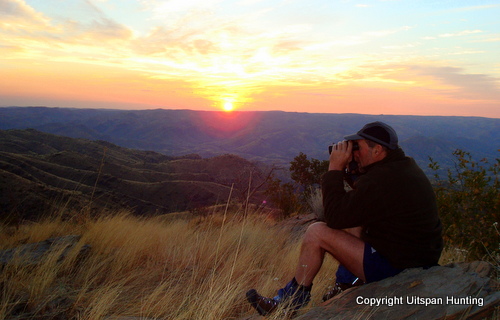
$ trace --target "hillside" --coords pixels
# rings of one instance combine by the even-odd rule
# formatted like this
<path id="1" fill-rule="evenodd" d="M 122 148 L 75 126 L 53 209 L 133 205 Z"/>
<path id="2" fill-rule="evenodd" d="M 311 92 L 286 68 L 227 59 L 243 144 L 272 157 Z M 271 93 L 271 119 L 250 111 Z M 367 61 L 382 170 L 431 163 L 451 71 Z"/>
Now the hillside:
<path id="1" fill-rule="evenodd" d="M 1 215 L 16 214 L 23 218 L 42 214 L 68 208 L 75 211 L 85 207 L 114 209 L 129 208 L 136 214 L 166 213 L 191 209 L 225 202 L 233 185 L 233 197 L 242 197 L 241 192 L 248 183 L 250 171 L 254 185 L 261 182 L 261 172 L 255 165 L 244 159 L 233 155 L 222 155 L 206 159 L 196 155 L 173 157 L 150 151 L 141 151 L 120 147 L 105 141 L 93 141 L 53 135 L 31 129 L 0 131 L 0 193 Z"/>
<path id="2" fill-rule="evenodd" d="M 378 120 L 384 121 L 393 126 L 399 135 L 401 145 L 410 156 L 414 157 L 421 166 L 425 168 L 429 162 L 427 157 L 431 156 L 441 164 L 451 166 L 452 152 L 458 148 L 468 151 L 477 159 L 487 158 L 492 160 L 499 156 L 497 150 L 500 145 L 500 119 L 469 117 L 404 116 L 378 115 L 293 113 L 276 111 L 262 112 L 234 112 L 230 113 L 182 110 L 144 110 L 140 111 L 30 107 L 0 108 L 0 129 L 20 129 L 33 128 L 44 132 L 76 138 L 108 141 L 123 147 L 145 150 L 151 150 L 172 156 L 178 156 L 195 153 L 207 158 L 228 153 L 237 155 L 248 160 L 287 165 L 300 151 L 314 158 L 322 160 L 328 158 L 327 146 L 342 139 L 344 135 L 356 132 L 366 123 Z"/>
<path id="3" fill-rule="evenodd" d="M 0 281 L 3 291 L 0 297 L 0 319 L 43 319 L 142 320 L 165 319 L 188 320 L 218 320 L 222 319 L 263 320 L 245 299 L 245 292 L 251 288 L 256 288 L 265 295 L 273 295 L 294 273 L 303 232 L 312 221 L 307 217 L 288 219 L 277 223 L 261 212 L 252 212 L 243 219 L 240 211 L 229 210 L 227 215 L 223 209 L 205 218 L 195 217 L 177 218 L 167 215 L 142 218 L 122 212 L 113 214 L 105 212 L 97 217 L 74 221 L 50 217 L 36 223 L 25 223 L 13 228 L 1 224 L 0 241 Z M 408 270 L 397 276 L 348 290 L 323 304 L 322 297 L 335 283 L 336 261 L 328 254 L 314 284 L 311 302 L 293 319 L 499 319 L 500 297 L 494 271 L 499 265 L 482 262 L 447 264 L 463 257 L 456 247 L 445 250 L 440 261 L 441 266 L 425 270 L 418 268 Z M 430 304 L 407 302 L 406 297 L 427 299 L 442 297 L 445 302 L 447 296 L 475 298 L 475 302 L 458 305 L 444 303 Z M 358 301 L 360 297 L 379 299 L 390 297 L 391 302 L 397 297 L 404 302 L 369 304 L 365 301 Z M 289 319 L 279 311 L 264 319 L 275 320 Z M 14 252 L 24 252 L 13 260 Z"/>

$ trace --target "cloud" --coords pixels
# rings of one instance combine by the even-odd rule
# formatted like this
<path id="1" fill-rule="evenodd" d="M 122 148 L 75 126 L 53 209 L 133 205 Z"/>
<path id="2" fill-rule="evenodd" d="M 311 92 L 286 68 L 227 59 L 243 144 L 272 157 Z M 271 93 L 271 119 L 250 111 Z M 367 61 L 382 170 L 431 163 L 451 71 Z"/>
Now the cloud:
<path id="1" fill-rule="evenodd" d="M 77 24 L 72 24 L 73 28 L 71 28 L 71 37 L 65 36 L 66 40 L 74 39 L 77 42 L 82 41 L 87 42 L 87 40 L 91 41 L 101 42 L 95 44 L 97 46 L 104 44 L 100 41 L 113 40 L 126 40 L 132 37 L 133 33 L 130 29 L 105 16 L 101 16 L 93 20 L 87 24 L 75 23 Z"/>
<path id="2" fill-rule="evenodd" d="M 324 8 L 336 7 L 335 3 L 323 2 L 320 6 L 313 2 L 253 0 L 137 0 L 132 7 L 124 2 L 118 11 L 106 11 L 123 3 L 118 0 L 66 0 L 57 2 L 62 7 L 45 9 L 49 4 L 30 6 L 27 0 L 0 0 L 0 64 L 9 59 L 19 59 L 19 66 L 27 61 L 42 64 L 53 62 L 78 62 L 67 68 L 79 65 L 88 68 L 111 66 L 107 70 L 126 70 L 133 73 L 131 83 L 150 81 L 160 87 L 167 87 L 177 81 L 185 81 L 202 99 L 221 100 L 221 96 L 238 95 L 241 102 L 256 93 L 277 87 L 308 90 L 320 86 L 322 91 L 310 93 L 317 97 L 327 97 L 330 89 L 340 87 L 367 87 L 401 92 L 419 90 L 448 101 L 486 99 L 499 101 L 498 78 L 479 74 L 470 74 L 458 67 L 439 67 L 439 61 L 446 60 L 446 65 L 457 66 L 464 65 L 465 57 L 470 68 L 485 62 L 472 60 L 479 56 L 489 58 L 489 46 L 456 45 L 451 47 L 449 42 L 496 42 L 499 35 L 490 33 L 487 25 L 461 24 L 459 29 L 433 29 L 432 39 L 438 39 L 446 50 L 425 45 L 430 43 L 412 37 L 423 35 L 420 24 L 405 19 L 402 24 L 369 23 L 353 19 L 352 26 L 348 15 L 342 17 L 342 7 L 333 13 Z M 109 78 L 109 74 L 102 74 L 103 79 Z M 350 11 L 355 2 L 348 4 Z M 138 15 L 133 10 L 142 9 Z"/>
<path id="3" fill-rule="evenodd" d="M 468 35 L 473 34 L 481 33 L 484 31 L 480 30 L 466 30 L 459 32 L 455 33 L 451 33 L 441 34 L 437 36 L 441 38 L 455 37 L 459 37 Z"/>
<path id="4" fill-rule="evenodd" d="M 174 0 L 158 2 L 142 1 L 143 5 L 154 13 L 156 18 L 150 31 L 143 35 L 133 33 L 128 27 L 115 21 L 89 0 L 71 0 L 66 2 L 67 8 L 78 8 L 78 10 L 70 10 L 63 16 L 53 16 L 51 21 L 20 0 L 0 0 L 4 3 L 15 4 L 21 20 L 31 21 L 33 16 L 43 17 L 43 25 L 38 27 L 36 34 L 22 35 L 26 30 L 21 29 L 4 44 L 12 48 L 20 48 L 46 59 L 72 61 L 92 61 L 97 64 L 122 64 L 131 63 L 127 67 L 143 72 L 148 72 L 152 76 L 177 78 L 186 77 L 193 81 L 200 79 L 212 79 L 215 83 L 219 77 L 232 77 L 239 80 L 244 79 L 258 78 L 263 81 L 289 78 L 317 71 L 318 67 L 313 65 L 323 53 L 314 49 L 315 41 L 304 36 L 314 32 L 308 23 L 289 23 L 267 30 L 253 22 L 274 9 L 268 7 L 249 13 L 221 15 L 214 12 L 221 0 Z"/>
<path id="5" fill-rule="evenodd" d="M 13 21 L 20 20 L 31 19 L 36 22 L 46 23 L 47 19 L 43 15 L 37 12 L 23 1 L 21 0 L 0 0 L 0 17 L 2 18 L 3 22 L 8 21 Z"/>
<path id="6" fill-rule="evenodd" d="M 97 47 L 102 46 L 106 46 L 106 41 L 121 40 L 126 40 L 131 38 L 133 33 L 129 28 L 117 22 L 109 17 L 98 7 L 89 0 L 77 1 L 73 4 L 73 8 L 79 8 L 83 16 L 78 13 L 65 13 L 65 18 L 60 21 L 65 31 L 60 40 L 72 43 L 86 43 L 92 45 L 91 41 L 96 41 L 93 45 Z"/>
<path id="7" fill-rule="evenodd" d="M 154 6 L 151 10 L 153 13 L 153 18 L 163 20 L 168 17 L 174 16 L 180 14 L 178 13 L 193 11 L 199 11 L 210 10 L 214 6 L 223 1 L 224 0 L 168 0 L 164 1 L 161 1 L 154 5 Z"/>
<path id="8" fill-rule="evenodd" d="M 242 0 L 238 2 L 239 5 L 246 6 L 253 5 L 267 0 Z"/>
<path id="9" fill-rule="evenodd" d="M 491 5 L 487 5 L 471 6 L 463 7 L 452 9 L 451 10 L 451 11 L 456 12 L 464 12 L 480 10 L 489 10 L 500 7 L 500 4 L 493 4 Z"/>
<path id="10" fill-rule="evenodd" d="M 496 42 L 500 42 L 500 35 L 498 34 L 494 35 L 491 35 L 493 36 L 483 39 L 479 39 L 472 42 L 481 43 Z"/>
<path id="11" fill-rule="evenodd" d="M 304 65 L 309 63 L 306 55 L 311 54 L 306 51 L 310 40 L 303 40 L 300 36 L 311 32 L 310 26 L 302 23 L 289 24 L 271 29 L 262 30 L 251 32 L 243 26 L 245 22 L 255 18 L 241 17 L 237 15 L 225 16 L 220 16 L 208 11 L 191 11 L 179 15 L 167 24 L 155 27 L 149 34 L 134 40 L 132 48 L 144 61 L 171 69 L 172 73 L 177 74 L 176 69 L 181 73 L 187 72 L 194 81 L 194 75 L 217 83 L 219 77 L 229 77 L 236 78 L 240 83 L 258 77 L 264 81 L 271 79 L 288 77 L 291 73 L 300 73 Z M 296 70 L 291 70 L 292 63 L 296 63 Z M 259 11 L 253 15 L 260 15 L 263 11 Z"/>
<path id="12" fill-rule="evenodd" d="M 39 28 L 50 28 L 50 19 L 44 16 L 43 14 L 36 11 L 22 0 L 0 0 L 0 29 L 7 31 L 14 31 L 23 30 L 27 31 Z"/>
<path id="13" fill-rule="evenodd" d="M 386 30 L 377 30 L 365 32 L 365 36 L 366 35 L 370 37 L 383 37 L 397 33 L 402 31 L 406 31 L 412 28 L 408 26 L 404 26 L 399 28 Z"/>
<path id="14" fill-rule="evenodd" d="M 94 63 L 106 63 L 118 57 L 125 47 L 116 46 L 116 41 L 130 40 L 133 34 L 131 30 L 108 17 L 89 1 L 72 1 L 63 3 L 72 8 L 65 17 L 61 16 L 56 13 L 53 17 L 49 17 L 37 11 L 22 0 L 0 0 L 0 34 L 4 46 L 8 48 L 16 48 L 16 50 L 10 50 L 8 55 L 4 58 L 12 59 L 19 58 L 29 58 L 40 61 L 51 60 L 78 61 L 85 61 L 94 60 Z M 64 7 L 59 9 L 64 11 Z"/>
<path id="15" fill-rule="evenodd" d="M 484 74 L 475 74 L 467 73 L 463 68 L 444 66 L 428 65 L 421 63 L 409 63 L 405 64 L 399 63 L 394 64 L 366 65 L 361 65 L 341 73 L 337 75 L 337 80 L 347 86 L 362 86 L 368 88 L 384 88 L 397 92 L 404 92 L 408 91 L 419 92 L 423 92 L 437 100 L 444 98 L 451 101 L 481 101 L 498 102 L 500 99 L 500 79 L 495 77 Z"/>
<path id="16" fill-rule="evenodd" d="M 462 68 L 454 67 L 415 66 L 410 66 L 409 69 L 414 71 L 418 74 L 431 77 L 447 85 L 456 88 L 449 93 L 457 98 L 476 100 L 500 100 L 500 79 L 484 74 L 466 74 Z"/>

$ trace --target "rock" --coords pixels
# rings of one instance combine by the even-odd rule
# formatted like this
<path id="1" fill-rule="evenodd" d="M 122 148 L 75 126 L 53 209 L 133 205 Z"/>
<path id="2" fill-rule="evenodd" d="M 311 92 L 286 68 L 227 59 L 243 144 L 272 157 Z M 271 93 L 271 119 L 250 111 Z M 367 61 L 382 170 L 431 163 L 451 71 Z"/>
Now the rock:
<path id="1" fill-rule="evenodd" d="M 35 265 L 41 262 L 43 258 L 47 256 L 50 253 L 55 253 L 59 254 L 58 261 L 61 261 L 66 258 L 79 241 L 80 236 L 76 235 L 70 235 L 66 236 L 53 238 L 40 242 L 23 245 L 15 248 L 0 251 L 0 266 L 4 266 L 8 264 Z M 80 248 L 78 255 L 80 256 L 86 254 L 90 249 L 90 245 L 85 245 Z"/>
<path id="2" fill-rule="evenodd" d="M 324 303 L 320 306 L 314 307 L 295 319 L 321 320 L 330 319 L 454 319 L 482 319 L 488 316 L 498 315 L 500 311 L 500 294 L 498 283 L 490 277 L 496 272 L 495 267 L 486 262 L 474 262 L 470 263 L 457 263 L 444 266 L 438 266 L 425 270 L 421 268 L 409 269 L 394 277 L 350 289 Z"/>
<path id="3" fill-rule="evenodd" d="M 147 318 L 143 317 L 127 316 L 113 316 L 109 317 L 106 317 L 105 320 L 155 320 L 158 318 Z"/>

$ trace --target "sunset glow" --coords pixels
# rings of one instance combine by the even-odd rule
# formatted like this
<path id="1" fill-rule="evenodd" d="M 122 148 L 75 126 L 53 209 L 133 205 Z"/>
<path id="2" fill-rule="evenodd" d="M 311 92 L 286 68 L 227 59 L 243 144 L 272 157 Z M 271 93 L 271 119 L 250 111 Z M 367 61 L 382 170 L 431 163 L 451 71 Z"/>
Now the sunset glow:
<path id="1" fill-rule="evenodd" d="M 226 101 L 228 102 L 224 102 L 223 109 L 224 111 L 229 112 L 233 111 L 234 110 L 234 106 L 232 102 Z"/>
<path id="2" fill-rule="evenodd" d="M 346 0 L 135 0 L 128 1 L 110 0 L 0 0 L 0 105 L 137 109 L 163 108 L 224 111 L 279 110 L 298 112 L 482 116 L 500 118 L 500 4 L 496 1 L 457 1 L 371 0 L 362 2 Z"/>

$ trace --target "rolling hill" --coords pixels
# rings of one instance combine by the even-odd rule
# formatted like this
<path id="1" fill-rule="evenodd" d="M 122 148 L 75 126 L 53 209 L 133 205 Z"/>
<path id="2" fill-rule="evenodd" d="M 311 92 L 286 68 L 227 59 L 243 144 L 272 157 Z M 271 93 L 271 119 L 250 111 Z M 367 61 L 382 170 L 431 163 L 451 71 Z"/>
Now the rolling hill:
<path id="1" fill-rule="evenodd" d="M 140 111 L 33 107 L 9 107 L 0 109 L 0 129 L 23 129 L 30 128 L 49 133 L 76 138 L 107 141 L 123 147 L 154 151 L 171 156 L 179 156 L 195 153 L 203 157 L 211 157 L 227 153 L 237 155 L 251 161 L 259 161 L 271 164 L 281 164 L 286 166 L 300 151 L 316 159 L 324 160 L 328 157 L 327 146 L 358 130 L 366 123 L 378 120 L 386 122 L 395 128 L 400 138 L 400 144 L 409 156 L 413 156 L 422 167 L 427 167 L 429 155 L 444 165 L 452 165 L 452 153 L 456 148 L 470 152 L 477 159 L 487 158 L 492 160 L 499 156 L 497 151 L 500 146 L 500 119 L 472 117 L 401 116 L 385 115 L 333 114 L 294 113 L 277 111 L 257 112 L 234 112 L 230 113 L 186 110 L 144 110 Z"/>
<path id="2" fill-rule="evenodd" d="M 271 165 L 288 169 L 290 161 L 302 151 L 311 158 L 323 160 L 328 158 L 327 146 L 358 130 L 366 123 L 378 120 L 388 122 L 398 132 L 400 144 L 408 155 L 414 157 L 428 175 L 429 155 L 444 168 L 452 168 L 454 164 L 453 150 L 460 149 L 470 152 L 475 159 L 487 158 L 492 162 L 497 158 L 500 145 L 500 119 L 469 117 L 432 117 L 346 114 L 316 114 L 273 111 L 265 112 L 235 112 L 229 113 L 182 110 L 146 110 L 140 111 L 30 107 L 0 107 L 0 199 L 2 214 L 18 213 L 23 216 L 38 215 L 44 212 L 53 212 L 55 208 L 130 208 L 137 214 L 163 213 L 194 209 L 216 203 L 224 203 L 233 187 L 233 198 L 245 199 L 245 191 L 250 178 L 254 186 L 262 182 Z M 251 199 L 258 203 L 262 198 Z"/>
<path id="3" fill-rule="evenodd" d="M 94 141 L 72 138 L 45 133 L 32 129 L 25 130 L 0 130 L 0 216 L 12 215 L 21 218 L 29 218 L 56 211 L 91 209 L 106 207 L 110 209 L 129 208 L 135 213 L 140 215 L 190 210 L 209 205 L 226 202 L 233 186 L 233 197 L 243 196 L 243 189 L 247 186 L 250 171 L 254 185 L 261 182 L 261 171 L 252 163 L 240 157 L 232 155 L 222 155 L 204 159 L 196 155 L 189 155 L 182 157 L 171 157 L 156 152 L 135 150 L 121 147 L 105 141 Z"/>

